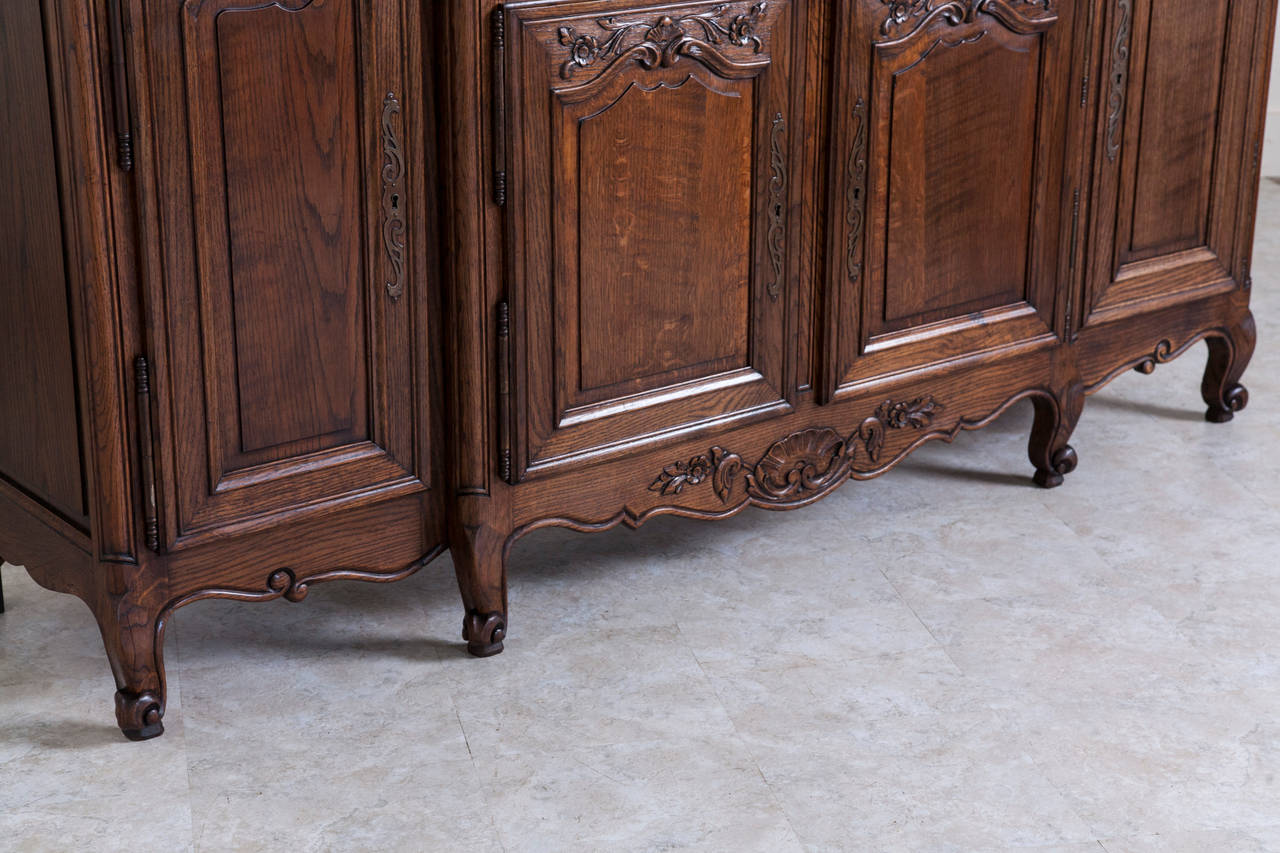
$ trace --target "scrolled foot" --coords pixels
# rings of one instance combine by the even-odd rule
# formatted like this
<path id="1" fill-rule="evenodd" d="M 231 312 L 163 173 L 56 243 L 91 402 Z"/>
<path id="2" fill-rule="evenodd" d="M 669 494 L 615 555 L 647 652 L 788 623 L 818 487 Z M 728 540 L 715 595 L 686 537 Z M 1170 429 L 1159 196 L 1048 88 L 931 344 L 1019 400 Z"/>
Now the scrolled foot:
<path id="1" fill-rule="evenodd" d="M 1058 487 L 1063 484 L 1065 476 L 1073 472 L 1078 464 L 1078 457 L 1075 450 L 1068 444 L 1053 456 L 1051 469 L 1038 468 L 1033 477 L 1035 484 L 1046 489 Z"/>
<path id="2" fill-rule="evenodd" d="M 468 652 L 477 657 L 489 657 L 502 652 L 506 629 L 506 621 L 504 613 L 495 612 L 486 614 L 471 610 L 464 618 L 462 637 L 468 644 Z"/>
<path id="3" fill-rule="evenodd" d="M 126 738 L 132 741 L 143 741 L 159 736 L 165 731 L 161 720 L 163 715 L 162 702 L 154 692 L 135 693 L 121 690 L 115 694 L 117 722 Z"/>
<path id="4" fill-rule="evenodd" d="M 1240 380 L 1251 359 L 1256 343 L 1256 326 L 1252 315 L 1247 313 L 1237 323 L 1228 328 L 1222 336 L 1210 336 L 1207 340 L 1209 355 L 1201 387 L 1202 397 L 1207 406 L 1206 420 L 1213 423 L 1225 423 L 1231 421 L 1236 413 L 1245 409 L 1249 399 L 1248 391 L 1240 384 Z"/>
<path id="5" fill-rule="evenodd" d="M 1068 443 L 1082 413 L 1084 401 L 1083 387 L 1077 380 L 1067 384 L 1054 394 L 1034 397 L 1035 418 L 1028 448 L 1028 455 L 1035 469 L 1033 481 L 1039 487 L 1049 489 L 1062 485 L 1065 477 L 1076 469 L 1078 462 L 1077 453 Z"/>
<path id="6" fill-rule="evenodd" d="M 1205 416 L 1208 422 L 1220 424 L 1230 422 L 1236 413 L 1245 409 L 1249 400 L 1248 390 L 1242 385 L 1234 383 L 1225 393 L 1221 402 L 1210 403 Z"/>

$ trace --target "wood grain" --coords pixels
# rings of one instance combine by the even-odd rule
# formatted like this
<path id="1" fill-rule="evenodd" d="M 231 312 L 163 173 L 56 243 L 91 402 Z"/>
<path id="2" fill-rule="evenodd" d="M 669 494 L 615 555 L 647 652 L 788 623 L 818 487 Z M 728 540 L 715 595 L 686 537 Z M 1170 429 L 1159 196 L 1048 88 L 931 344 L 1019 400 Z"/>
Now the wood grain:
<path id="1" fill-rule="evenodd" d="M 80 416 L 77 403 L 78 392 L 71 333 L 63 225 L 46 68 L 42 14 L 38 0 L 16 0 L 0 6 L 0 119 L 8 130 L 0 139 L 0 256 L 0 316 L 5 320 L 0 352 L 0 395 L 5 411 L 0 420 L 0 473 L 68 520 L 87 530 L 89 512 L 80 447 Z"/>

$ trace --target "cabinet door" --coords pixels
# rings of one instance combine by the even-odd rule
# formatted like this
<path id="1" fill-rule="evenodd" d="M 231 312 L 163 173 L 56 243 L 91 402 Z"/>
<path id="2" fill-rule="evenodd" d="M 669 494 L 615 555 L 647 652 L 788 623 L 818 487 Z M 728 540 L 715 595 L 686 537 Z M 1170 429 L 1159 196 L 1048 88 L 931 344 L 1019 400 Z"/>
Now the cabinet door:
<path id="1" fill-rule="evenodd" d="M 1105 94 L 1099 101 L 1093 236 L 1086 322 L 1096 322 L 1234 287 L 1237 280 L 1246 279 L 1249 248 L 1241 238 L 1241 222 L 1252 207 L 1257 151 L 1245 137 L 1257 29 L 1268 27 L 1264 0 L 1105 0 L 1102 58 Z"/>
<path id="2" fill-rule="evenodd" d="M 797 41 L 794 2 L 774 0 L 641 5 L 618 2 L 508 4 L 503 65 L 508 185 L 509 283 L 515 345 L 514 477 L 630 449 L 705 425 L 755 417 L 786 409 L 784 328 L 790 301 L 797 142 L 807 134 L 790 83 Z"/>
<path id="3" fill-rule="evenodd" d="M 153 155 L 142 168 L 155 167 L 159 272 L 150 289 L 154 360 L 168 392 L 168 417 L 160 417 L 162 464 L 172 477 L 167 529 L 170 546 L 197 541 L 205 534 L 345 501 L 369 500 L 420 489 L 427 478 L 424 444 L 428 400 L 414 386 L 425 386 L 420 306 L 426 303 L 420 230 L 423 218 L 408 130 L 420 119 L 406 93 L 413 71 L 401 58 L 414 4 L 383 0 L 169 0 L 148 4 Z"/>
<path id="4" fill-rule="evenodd" d="M 1072 202 L 1063 188 L 1070 94 L 1073 6 L 1072 0 L 962 0 L 944 3 L 931 0 L 858 0 L 840 6 L 836 35 L 837 87 L 833 103 L 832 230 L 828 314 L 826 394 L 908 369 L 983 352 L 993 355 L 1035 341 L 1051 342 L 1057 318 L 1056 295 L 1065 259 L 1063 230 L 1069 230 Z"/>

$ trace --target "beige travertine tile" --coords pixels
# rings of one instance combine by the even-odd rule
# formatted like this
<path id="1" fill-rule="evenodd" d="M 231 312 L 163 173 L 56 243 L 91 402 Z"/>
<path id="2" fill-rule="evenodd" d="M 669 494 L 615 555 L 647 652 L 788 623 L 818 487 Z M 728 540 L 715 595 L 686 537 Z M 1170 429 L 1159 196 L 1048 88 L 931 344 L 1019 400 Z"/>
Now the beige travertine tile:
<path id="1" fill-rule="evenodd" d="M 504 654 L 488 661 L 482 672 L 461 658 L 458 666 L 475 674 L 459 676 L 452 699 L 473 755 L 486 758 L 514 753 L 558 752 L 567 749 L 653 741 L 671 738 L 728 736 L 733 728 L 710 683 L 673 626 L 665 628 L 607 630 L 603 636 L 574 634 L 531 638 L 511 645 Z"/>
<path id="2" fill-rule="evenodd" d="M 732 737 L 688 740 L 676 737 L 657 743 L 637 743 L 550 754 L 517 754 L 476 760 L 505 851 L 607 850 L 612 851 L 693 850 L 752 850 L 784 852 L 803 850 L 792 827 L 748 751 Z"/>
<path id="3" fill-rule="evenodd" d="M 810 751 L 796 746 L 755 751 L 764 777 L 779 798 L 806 851 L 958 851 L 1049 847 L 1089 843 L 1096 837 L 1005 728 L 998 724 L 974 728 L 948 739 L 904 752 L 869 755 L 837 750 Z"/>
<path id="4" fill-rule="evenodd" d="M 37 804 L 11 812 L 0 811 L 0 844 L 4 849 L 24 853 L 66 853 L 70 851 L 93 851 L 97 853 L 135 853 L 141 844 L 153 850 L 175 851 L 192 849 L 191 807 L 185 797 L 155 806 L 127 795 L 96 799 L 77 799 Z"/>
<path id="5" fill-rule="evenodd" d="M 1136 702 L 1124 704 L 1084 697 L 1078 703 L 1047 708 L 1025 707 L 1007 714 L 1031 757 L 1098 838 L 1119 838 L 1150 834 L 1264 827 L 1273 825 L 1280 814 L 1280 779 L 1274 772 L 1280 749 L 1275 740 L 1274 695 L 1267 703 L 1236 695 L 1190 697 L 1178 702 Z"/>
<path id="6" fill-rule="evenodd" d="M 1106 853 L 1206 853 L 1210 851 L 1229 851 L 1233 853 L 1270 853 L 1280 848 L 1280 825 L 1261 829 L 1247 830 L 1220 830 L 1185 832 L 1171 832 L 1124 839 L 1106 839 L 1100 842 Z"/>
<path id="7" fill-rule="evenodd" d="M 419 762 L 407 755 L 402 761 L 388 761 L 380 766 L 359 764 L 343 771 L 308 772 L 304 766 L 293 773 L 261 774 L 242 783 L 224 786 L 194 783 L 191 806 L 195 851 L 286 851 L 374 850 L 415 852 L 440 850 L 499 851 L 501 847 L 474 768 L 470 760 L 439 763 Z"/>

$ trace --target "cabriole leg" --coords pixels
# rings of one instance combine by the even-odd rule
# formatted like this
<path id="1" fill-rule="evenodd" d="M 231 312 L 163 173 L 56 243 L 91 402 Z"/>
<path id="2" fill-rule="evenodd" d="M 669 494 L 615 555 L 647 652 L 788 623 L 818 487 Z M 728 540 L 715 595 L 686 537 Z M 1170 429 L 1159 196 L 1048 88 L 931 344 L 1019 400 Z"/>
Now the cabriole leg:
<path id="1" fill-rule="evenodd" d="M 1033 479 L 1036 484 L 1044 488 L 1053 488 L 1062 484 L 1065 476 L 1075 470 L 1078 460 L 1075 450 L 1068 443 L 1083 410 L 1084 394 L 1081 384 L 1073 384 L 1054 397 L 1038 396 L 1032 398 L 1035 409 L 1035 416 L 1028 449 L 1029 459 L 1036 469 Z"/>
<path id="2" fill-rule="evenodd" d="M 138 741 L 152 738 L 164 733 L 162 720 L 165 706 L 165 685 L 156 626 L 163 604 L 162 585 L 145 578 L 145 569 L 134 566 L 106 565 L 104 586 L 94 610 L 118 689 L 115 695 L 115 706 L 118 725 L 128 739 Z"/>
<path id="3" fill-rule="evenodd" d="M 451 541 L 452 556 L 465 611 L 462 635 L 471 654 L 480 657 L 496 655 L 502 651 L 507 628 L 507 588 L 505 572 L 504 548 L 506 537 L 492 528 L 482 524 L 472 526 L 456 525 Z"/>
<path id="4" fill-rule="evenodd" d="M 1249 398 L 1247 390 L 1239 382 L 1252 357 L 1256 343 L 1256 327 L 1252 313 L 1246 313 L 1243 319 L 1229 330 L 1229 337 L 1212 337 L 1207 340 L 1209 356 L 1202 384 L 1202 396 L 1207 405 L 1206 420 L 1215 423 L 1224 423 L 1232 420 L 1236 412 L 1243 410 L 1246 406 Z"/>

